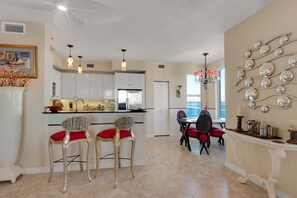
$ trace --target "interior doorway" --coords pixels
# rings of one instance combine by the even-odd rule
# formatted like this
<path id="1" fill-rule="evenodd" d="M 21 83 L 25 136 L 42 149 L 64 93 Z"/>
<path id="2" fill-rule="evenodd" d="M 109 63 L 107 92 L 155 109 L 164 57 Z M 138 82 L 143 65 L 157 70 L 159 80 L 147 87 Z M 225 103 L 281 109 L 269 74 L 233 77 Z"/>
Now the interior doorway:
<path id="1" fill-rule="evenodd" d="M 159 81 L 155 81 L 154 84 L 154 136 L 164 136 L 169 135 L 169 82 Z"/>

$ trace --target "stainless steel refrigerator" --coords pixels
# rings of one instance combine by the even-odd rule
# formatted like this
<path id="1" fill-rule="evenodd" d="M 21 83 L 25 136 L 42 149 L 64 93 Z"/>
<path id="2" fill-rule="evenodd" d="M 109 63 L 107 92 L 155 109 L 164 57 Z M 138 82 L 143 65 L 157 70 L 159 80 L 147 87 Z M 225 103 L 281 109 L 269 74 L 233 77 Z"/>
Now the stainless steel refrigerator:
<path id="1" fill-rule="evenodd" d="M 143 108 L 143 94 L 141 89 L 118 89 L 117 94 L 118 111 L 119 110 L 142 110 Z"/>

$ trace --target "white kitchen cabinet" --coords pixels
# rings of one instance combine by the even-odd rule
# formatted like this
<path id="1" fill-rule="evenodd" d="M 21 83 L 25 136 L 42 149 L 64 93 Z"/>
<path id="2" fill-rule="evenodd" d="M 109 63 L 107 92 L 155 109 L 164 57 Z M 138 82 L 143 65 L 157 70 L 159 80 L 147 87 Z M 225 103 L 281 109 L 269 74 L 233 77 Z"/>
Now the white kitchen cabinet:
<path id="1" fill-rule="evenodd" d="M 102 76 L 104 75 L 98 74 L 89 74 L 89 98 L 92 99 L 96 99 L 101 98 L 103 97 L 102 90 L 103 89 L 102 82 Z"/>
<path id="2" fill-rule="evenodd" d="M 89 80 L 89 74 L 76 74 L 76 94 L 75 96 L 79 98 L 83 98 L 85 99 L 90 98 Z"/>
<path id="3" fill-rule="evenodd" d="M 62 98 L 74 98 L 74 97 L 86 99 L 93 99 L 114 98 L 115 86 L 115 78 L 113 74 L 86 74 L 66 73 L 62 73 Z"/>
<path id="4" fill-rule="evenodd" d="M 75 73 L 62 73 L 62 77 L 61 82 L 62 80 L 62 84 L 61 93 L 62 91 L 61 97 L 64 98 L 73 98 L 76 94 L 76 80 Z"/>
<path id="5" fill-rule="evenodd" d="M 145 83 L 145 76 L 144 74 L 132 73 L 115 73 L 115 85 L 116 89 L 142 89 L 142 91 L 145 87 L 144 85 Z"/>
<path id="6" fill-rule="evenodd" d="M 132 84 L 133 89 L 144 89 L 145 79 L 145 75 L 143 74 L 131 74 L 131 78 Z"/>
<path id="7" fill-rule="evenodd" d="M 113 75 L 102 75 L 102 94 L 104 98 L 114 98 L 115 86 L 115 76 Z"/>

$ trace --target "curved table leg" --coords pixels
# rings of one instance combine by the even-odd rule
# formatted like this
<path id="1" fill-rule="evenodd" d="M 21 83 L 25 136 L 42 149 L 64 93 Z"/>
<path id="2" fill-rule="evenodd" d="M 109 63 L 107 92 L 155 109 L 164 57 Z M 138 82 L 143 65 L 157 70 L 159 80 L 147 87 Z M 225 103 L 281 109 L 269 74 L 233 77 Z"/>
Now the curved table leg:
<path id="1" fill-rule="evenodd" d="M 269 149 L 269 152 L 271 156 L 271 160 L 272 168 L 271 172 L 269 172 L 269 176 L 268 179 L 262 178 L 259 176 L 255 174 L 249 174 L 246 168 L 242 159 L 240 159 L 237 153 L 237 144 L 241 142 L 242 142 L 242 140 L 236 139 L 230 136 L 231 135 L 224 134 L 224 138 L 228 138 L 229 141 L 231 146 L 232 153 L 234 157 L 242 168 L 244 172 L 244 176 L 240 176 L 239 178 L 239 182 L 241 183 L 245 183 L 249 180 L 248 179 L 252 177 L 257 179 L 260 183 L 265 185 L 267 189 L 269 198 L 276 198 L 275 193 L 275 183 L 277 183 L 277 178 L 279 175 L 281 160 L 286 158 L 286 152 L 282 149 L 276 149 L 278 148 L 273 149 Z"/>

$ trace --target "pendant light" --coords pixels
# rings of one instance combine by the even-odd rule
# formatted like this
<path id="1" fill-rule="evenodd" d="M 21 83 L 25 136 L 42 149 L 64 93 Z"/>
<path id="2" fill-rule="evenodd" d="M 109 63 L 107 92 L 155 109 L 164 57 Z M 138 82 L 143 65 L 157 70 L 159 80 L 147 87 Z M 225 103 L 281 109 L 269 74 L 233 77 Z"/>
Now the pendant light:
<path id="1" fill-rule="evenodd" d="M 78 74 L 82 74 L 83 70 L 82 66 L 81 65 L 81 60 L 82 56 L 78 56 L 79 60 L 78 73 Z"/>
<path id="2" fill-rule="evenodd" d="M 71 55 L 71 47 L 72 49 L 73 45 L 66 45 L 68 46 L 70 51 L 69 54 L 68 58 L 67 59 L 67 66 L 68 68 L 72 68 L 73 67 L 73 63 L 74 61 Z"/>
<path id="3" fill-rule="evenodd" d="M 125 54 L 124 54 L 126 51 L 126 49 L 121 49 L 121 50 L 123 53 L 123 59 L 121 63 L 121 70 L 123 71 L 127 71 L 127 68 L 125 58 Z"/>

